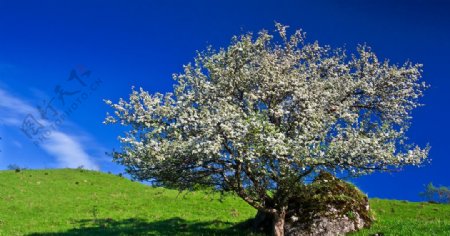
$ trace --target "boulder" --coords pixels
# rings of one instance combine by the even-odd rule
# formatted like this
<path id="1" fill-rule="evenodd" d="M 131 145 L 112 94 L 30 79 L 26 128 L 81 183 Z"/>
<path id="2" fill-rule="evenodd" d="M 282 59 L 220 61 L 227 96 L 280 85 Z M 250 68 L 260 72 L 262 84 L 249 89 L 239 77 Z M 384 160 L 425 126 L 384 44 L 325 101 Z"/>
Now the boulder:
<path id="1" fill-rule="evenodd" d="M 312 183 L 300 188 L 296 194 L 289 201 L 288 211 L 286 215 L 285 232 L 285 236 L 325 236 L 344 235 L 347 233 L 356 231 L 365 227 L 369 227 L 373 220 L 369 206 L 368 197 L 353 185 L 341 180 L 326 172 L 320 172 Z M 269 232 L 272 220 L 269 215 L 259 212 L 254 222 L 254 226 Z"/>

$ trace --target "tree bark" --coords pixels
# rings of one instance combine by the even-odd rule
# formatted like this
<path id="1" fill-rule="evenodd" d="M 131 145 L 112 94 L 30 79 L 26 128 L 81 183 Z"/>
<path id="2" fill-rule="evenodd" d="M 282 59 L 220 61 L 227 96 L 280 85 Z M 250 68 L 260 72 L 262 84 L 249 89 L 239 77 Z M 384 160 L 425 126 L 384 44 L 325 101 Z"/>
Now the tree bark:
<path id="1" fill-rule="evenodd" d="M 279 212 L 278 211 L 274 214 L 273 221 L 273 230 L 272 235 L 275 236 L 284 236 L 284 228 L 286 212 L 287 211 L 283 210 Z"/>

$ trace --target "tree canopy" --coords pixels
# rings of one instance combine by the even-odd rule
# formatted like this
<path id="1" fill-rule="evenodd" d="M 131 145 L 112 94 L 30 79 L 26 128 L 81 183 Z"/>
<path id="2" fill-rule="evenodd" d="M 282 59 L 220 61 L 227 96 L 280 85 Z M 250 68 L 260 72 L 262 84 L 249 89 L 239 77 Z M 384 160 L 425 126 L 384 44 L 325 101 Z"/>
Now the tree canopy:
<path id="1" fill-rule="evenodd" d="M 107 116 L 105 123 L 119 123 L 130 128 L 126 135 L 121 137 L 122 149 L 114 153 L 114 159 L 125 166 L 131 175 L 141 180 L 152 180 L 161 185 L 168 185 L 186 189 L 196 184 L 210 185 L 220 189 L 233 191 L 255 208 L 283 217 L 290 190 L 322 171 L 352 175 L 368 174 L 374 171 L 397 169 L 404 165 L 420 165 L 428 156 L 428 147 L 422 148 L 407 142 L 406 132 L 411 122 L 411 111 L 421 105 L 418 101 L 427 85 L 420 81 L 422 65 L 407 62 L 402 65 L 392 64 L 387 60 L 380 61 L 367 45 L 358 46 L 355 54 L 348 56 L 344 49 L 321 45 L 317 42 L 309 43 L 305 41 L 305 35 L 300 29 L 291 35 L 287 35 L 287 27 L 276 23 L 276 38 L 264 29 L 256 35 L 249 33 L 233 38 L 229 47 L 216 50 L 210 47 L 198 54 L 193 64 L 184 65 L 184 72 L 173 76 L 176 82 L 173 92 L 152 94 L 142 89 L 133 89 L 128 100 L 121 99 L 116 103 L 105 101 L 114 109 L 114 114 Z"/>

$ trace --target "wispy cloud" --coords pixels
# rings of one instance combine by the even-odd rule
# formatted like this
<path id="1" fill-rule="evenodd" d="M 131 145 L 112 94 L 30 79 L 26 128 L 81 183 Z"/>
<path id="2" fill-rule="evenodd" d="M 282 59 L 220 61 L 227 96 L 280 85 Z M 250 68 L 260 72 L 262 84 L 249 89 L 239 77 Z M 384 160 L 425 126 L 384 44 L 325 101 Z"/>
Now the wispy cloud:
<path id="1" fill-rule="evenodd" d="M 84 168 L 93 169 L 99 169 L 92 156 L 88 154 L 81 141 L 83 138 L 78 137 L 75 135 L 59 130 L 54 130 L 41 145 L 41 146 L 45 152 L 54 157 L 59 167 L 68 167 L 72 168 L 80 166 L 84 166 Z M 15 126 L 19 132 L 20 130 L 21 124 L 26 115 L 31 114 L 36 118 L 38 122 L 44 125 L 49 125 L 49 121 L 39 118 L 40 116 L 35 108 L 30 103 L 25 100 L 13 95 L 7 91 L 0 88 L 0 116 L 4 125 L 9 126 Z"/>
<path id="2" fill-rule="evenodd" d="M 28 105 L 25 101 L 21 100 L 10 94 L 6 91 L 0 88 L 0 112 L 2 119 L 3 123 L 7 125 L 19 125 L 23 118 L 20 118 L 27 114 L 33 114 L 37 112 L 32 106 Z"/>
<path id="3" fill-rule="evenodd" d="M 49 140 L 45 142 L 42 146 L 46 152 L 56 157 L 58 162 L 61 167 L 74 167 L 83 166 L 88 169 L 98 169 L 98 167 L 93 161 L 83 148 L 81 144 L 76 140 L 72 137 L 67 134 L 57 131 L 53 132 Z"/>

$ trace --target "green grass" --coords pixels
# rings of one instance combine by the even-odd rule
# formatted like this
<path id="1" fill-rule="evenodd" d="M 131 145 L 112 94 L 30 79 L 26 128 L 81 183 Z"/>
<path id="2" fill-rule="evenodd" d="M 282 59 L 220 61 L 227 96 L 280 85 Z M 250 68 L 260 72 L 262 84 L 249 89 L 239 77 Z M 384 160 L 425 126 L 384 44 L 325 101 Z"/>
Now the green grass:
<path id="1" fill-rule="evenodd" d="M 203 192 L 193 192 L 186 195 L 174 190 L 151 187 L 116 176 L 93 171 L 66 169 L 59 170 L 27 170 L 16 173 L 12 171 L 0 171 L 0 235 L 26 235 L 32 233 L 40 233 L 37 235 L 53 235 L 57 232 L 69 235 L 83 235 L 87 234 L 96 235 L 112 235 L 127 234 L 140 235 L 146 233 L 160 235 L 171 235 L 179 231 L 183 234 L 196 234 L 201 231 L 208 235 L 215 234 L 232 234 L 233 230 L 226 229 L 255 215 L 255 211 L 244 202 L 235 197 L 230 196 L 225 197 L 221 203 L 219 194 L 210 194 Z"/>
<path id="2" fill-rule="evenodd" d="M 375 214 L 376 220 L 375 224 L 369 229 L 365 229 L 352 235 L 373 235 L 377 233 L 384 233 L 384 235 L 441 235 L 450 236 L 450 205 L 411 202 L 394 200 L 371 199 L 370 204 L 372 209 Z"/>
<path id="3" fill-rule="evenodd" d="M 199 191 L 181 195 L 177 191 L 160 188 L 154 188 L 116 176 L 92 171 L 68 169 L 58 170 L 26 170 L 17 173 L 13 171 L 0 171 L 0 235 L 194 235 L 248 235 L 250 232 L 242 232 L 236 225 L 254 216 L 257 212 L 237 197 L 228 195 L 221 199 L 220 195 Z M 450 205 L 441 205 L 372 199 L 371 204 L 378 220 L 371 229 L 362 231 L 354 235 L 369 235 L 380 232 L 386 235 L 450 235 Z"/>

